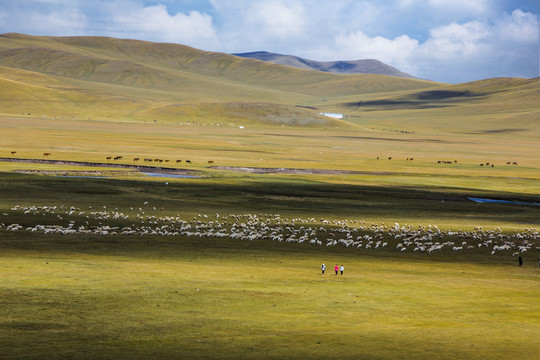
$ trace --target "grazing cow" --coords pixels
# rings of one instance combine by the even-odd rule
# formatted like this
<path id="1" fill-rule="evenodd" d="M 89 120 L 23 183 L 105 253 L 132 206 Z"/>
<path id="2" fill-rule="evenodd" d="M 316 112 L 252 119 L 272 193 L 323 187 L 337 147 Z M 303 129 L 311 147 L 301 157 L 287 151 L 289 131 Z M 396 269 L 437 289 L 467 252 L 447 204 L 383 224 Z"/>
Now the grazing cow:
<path id="1" fill-rule="evenodd" d="M 215 162 L 213 160 L 209 160 L 208 162 L 209 164 L 213 164 Z"/>
<path id="2" fill-rule="evenodd" d="M 392 158 L 393 157 L 388 157 L 388 160 L 391 160 Z"/>
<path id="3" fill-rule="evenodd" d="M 11 155 L 14 155 L 18 152 L 15 151 L 11 151 Z"/>
<path id="4" fill-rule="evenodd" d="M 514 165 L 518 165 L 518 163 L 516 162 L 511 163 Z"/>
<path id="5" fill-rule="evenodd" d="M 45 152 L 44 151 L 43 156 L 49 157 L 48 156 L 52 155 L 50 154 L 52 153 Z"/>
<path id="6" fill-rule="evenodd" d="M 186 160 L 185 162 L 191 164 L 191 161 L 190 160 Z"/>
<path id="7" fill-rule="evenodd" d="M 137 157 L 132 159 L 134 160 L 132 161 L 138 161 L 141 159 Z"/>
<path id="8" fill-rule="evenodd" d="M 182 160 L 176 160 L 176 163 L 178 163 L 182 162 Z"/>
<path id="9" fill-rule="evenodd" d="M 168 158 L 166 161 L 165 159 L 165 162 L 169 162 Z"/>
<path id="10" fill-rule="evenodd" d="M 512 163 L 510 162 L 505 163 L 508 165 L 509 165 Z"/>
<path id="11" fill-rule="evenodd" d="M 483 162 L 482 164 L 481 162 L 480 166 L 484 166 Z"/>
<path id="12" fill-rule="evenodd" d="M 112 158 L 113 157 L 110 156 L 106 157 L 106 160 L 111 160 Z"/>

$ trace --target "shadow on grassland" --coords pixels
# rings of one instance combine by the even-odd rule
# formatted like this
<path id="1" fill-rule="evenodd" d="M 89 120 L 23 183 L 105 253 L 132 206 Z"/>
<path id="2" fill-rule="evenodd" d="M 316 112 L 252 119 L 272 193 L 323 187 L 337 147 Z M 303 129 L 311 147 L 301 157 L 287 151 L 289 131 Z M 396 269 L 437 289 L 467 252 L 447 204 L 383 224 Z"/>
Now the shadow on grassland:
<path id="1" fill-rule="evenodd" d="M 74 206 L 86 209 L 113 208 L 129 212 L 130 208 L 138 209 L 146 203 L 159 209 L 162 214 L 181 214 L 186 217 L 195 214 L 276 214 L 287 216 L 339 219 L 384 219 L 388 221 L 408 219 L 417 223 L 463 223 L 463 219 L 476 224 L 495 223 L 538 224 L 540 217 L 540 207 L 509 204 L 477 204 L 469 200 L 469 197 L 531 202 L 539 202 L 540 198 L 507 192 L 495 193 L 446 188 L 425 188 L 339 184 L 335 184 L 276 176 L 268 177 L 259 176 L 236 179 L 231 184 L 231 179 L 201 179 L 171 182 L 136 180 L 86 179 L 0 173 L 0 197 L 4 212 L 12 205 L 57 205 Z"/>
<path id="2" fill-rule="evenodd" d="M 399 98 L 352 102 L 341 104 L 353 110 L 360 108 L 373 108 L 373 110 L 381 110 L 378 108 L 391 109 L 401 108 L 412 109 L 425 109 L 451 107 L 456 105 L 452 102 L 463 102 L 485 97 L 485 95 L 468 91 L 433 90 L 429 91 L 425 91 Z"/>

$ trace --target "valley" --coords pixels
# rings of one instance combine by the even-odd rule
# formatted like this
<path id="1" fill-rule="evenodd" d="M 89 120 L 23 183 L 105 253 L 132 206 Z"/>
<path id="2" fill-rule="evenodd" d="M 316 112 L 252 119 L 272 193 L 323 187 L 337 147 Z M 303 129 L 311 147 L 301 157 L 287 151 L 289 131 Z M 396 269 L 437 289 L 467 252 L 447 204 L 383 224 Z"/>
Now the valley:
<path id="1" fill-rule="evenodd" d="M 7 358 L 27 359 L 102 358 L 202 358 L 213 359 L 338 357 L 342 358 L 533 359 L 537 354 L 540 237 L 537 229 L 540 223 L 540 79 L 497 78 L 453 85 L 417 79 L 372 74 L 348 75 L 301 69 L 226 54 L 207 52 L 180 45 L 96 37 L 42 37 L 11 33 L 0 35 L 0 258 L 0 314 L 0 348 Z M 322 264 L 345 264 L 345 275 L 320 274 Z M 327 117 L 323 113 L 341 114 L 340 118 Z"/>

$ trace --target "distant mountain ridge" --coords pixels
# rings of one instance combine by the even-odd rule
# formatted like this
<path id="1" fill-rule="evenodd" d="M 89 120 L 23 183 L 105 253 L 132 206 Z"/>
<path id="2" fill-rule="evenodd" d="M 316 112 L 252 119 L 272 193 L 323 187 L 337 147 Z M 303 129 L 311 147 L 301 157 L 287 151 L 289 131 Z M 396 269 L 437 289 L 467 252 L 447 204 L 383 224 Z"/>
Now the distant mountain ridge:
<path id="1" fill-rule="evenodd" d="M 263 61 L 304 69 L 321 71 L 339 74 L 375 74 L 393 76 L 408 78 L 416 78 L 413 76 L 403 72 L 378 60 L 372 59 L 344 61 L 332 61 L 324 62 L 306 59 L 297 56 L 274 53 L 263 51 L 258 51 L 254 52 L 240 53 L 231 54 L 239 57 L 257 59 Z"/>

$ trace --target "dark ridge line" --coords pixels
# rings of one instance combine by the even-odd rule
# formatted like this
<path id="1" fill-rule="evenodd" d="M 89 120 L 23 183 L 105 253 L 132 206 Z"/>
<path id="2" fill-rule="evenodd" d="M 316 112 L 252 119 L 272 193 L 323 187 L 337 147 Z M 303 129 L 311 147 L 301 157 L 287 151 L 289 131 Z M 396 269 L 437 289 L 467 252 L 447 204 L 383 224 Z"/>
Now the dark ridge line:
<path id="1" fill-rule="evenodd" d="M 163 167 L 159 167 L 139 165 L 120 164 L 104 163 L 93 162 L 73 161 L 58 160 L 36 159 L 7 158 L 6 158 L 0 157 L 0 162 L 36 163 L 42 164 L 63 165 L 85 166 L 94 167 L 104 167 L 126 169 L 132 169 L 140 171 L 172 173 L 184 174 L 190 172 L 200 172 L 200 170 L 183 169 Z"/>

